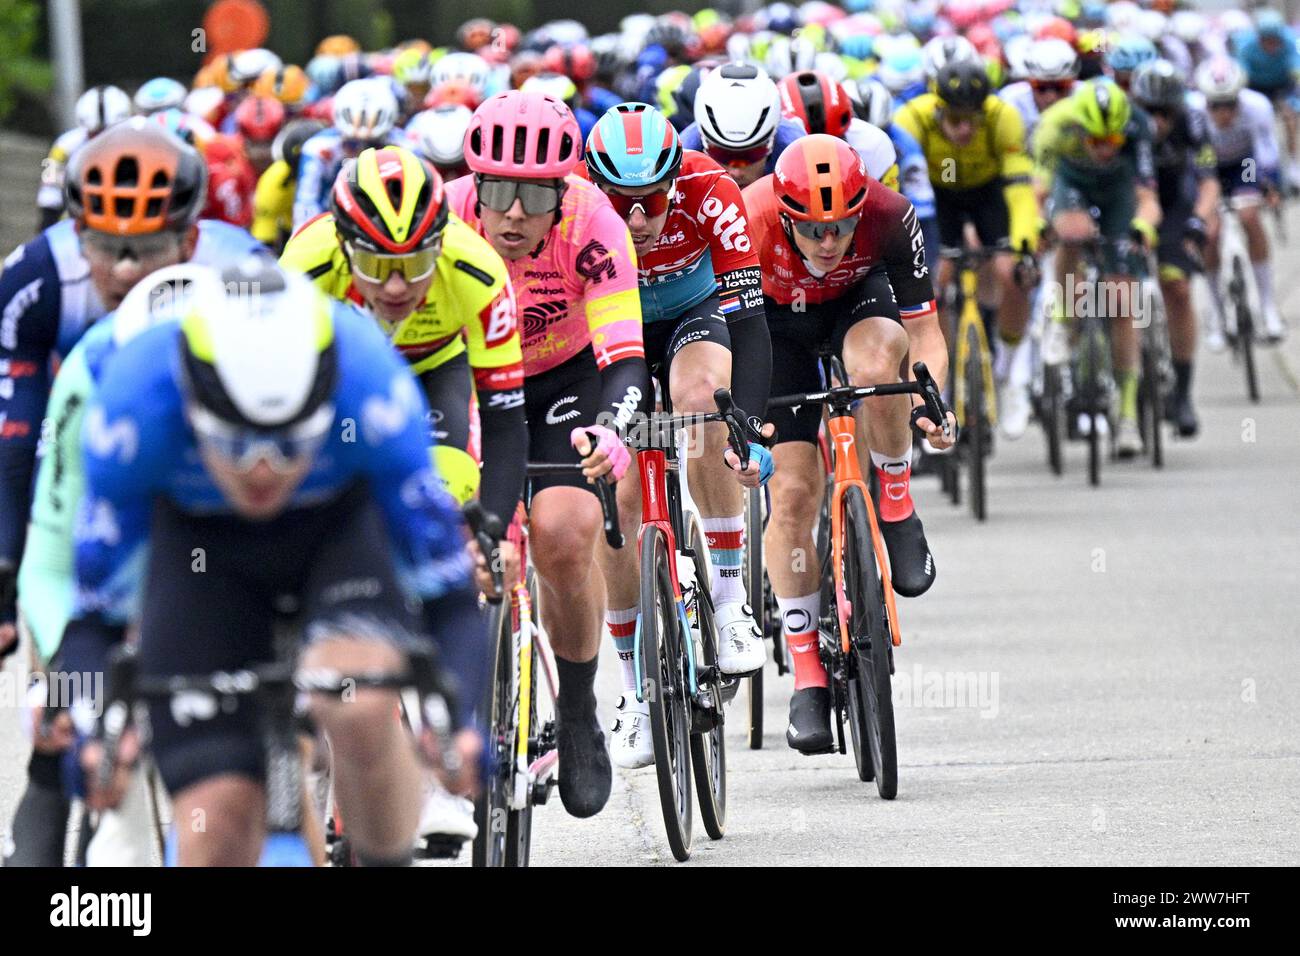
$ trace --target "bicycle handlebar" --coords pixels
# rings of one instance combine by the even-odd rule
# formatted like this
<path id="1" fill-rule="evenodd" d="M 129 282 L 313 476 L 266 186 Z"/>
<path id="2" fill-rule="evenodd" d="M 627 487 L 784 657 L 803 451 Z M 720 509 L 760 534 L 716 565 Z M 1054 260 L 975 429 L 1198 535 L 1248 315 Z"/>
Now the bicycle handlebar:
<path id="1" fill-rule="evenodd" d="M 921 396 L 928 417 L 937 424 L 941 425 L 945 437 L 951 437 L 951 428 L 940 390 L 924 362 L 918 361 L 911 366 L 915 379 L 911 381 L 864 386 L 839 386 L 817 392 L 772 398 L 768 403 L 768 408 L 784 408 L 807 404 L 841 404 L 846 406 L 852 402 L 862 398 L 908 394 Z"/>
<path id="2" fill-rule="evenodd" d="M 729 388 L 720 388 L 714 391 L 714 400 L 718 410 L 718 420 L 724 423 L 728 430 L 728 445 L 739 458 L 742 470 L 747 467 L 750 459 L 749 447 L 751 442 L 757 443 L 766 447 L 770 442 L 761 433 L 762 421 L 755 416 L 748 416 L 735 403 Z"/>

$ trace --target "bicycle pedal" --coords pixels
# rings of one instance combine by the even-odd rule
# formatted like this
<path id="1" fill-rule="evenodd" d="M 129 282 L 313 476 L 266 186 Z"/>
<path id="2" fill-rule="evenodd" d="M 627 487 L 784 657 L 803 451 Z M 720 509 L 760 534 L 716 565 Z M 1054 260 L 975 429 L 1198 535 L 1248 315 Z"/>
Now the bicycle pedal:
<path id="1" fill-rule="evenodd" d="M 548 801 L 552 791 L 558 783 L 558 776 L 552 775 L 545 780 L 536 782 L 533 784 L 532 801 L 533 805 L 545 805 Z"/>
<path id="2" fill-rule="evenodd" d="M 417 859 L 427 860 L 444 859 L 457 859 L 465 842 L 464 838 L 450 835 L 439 834 L 426 836 L 422 845 L 416 847 L 413 856 Z"/>

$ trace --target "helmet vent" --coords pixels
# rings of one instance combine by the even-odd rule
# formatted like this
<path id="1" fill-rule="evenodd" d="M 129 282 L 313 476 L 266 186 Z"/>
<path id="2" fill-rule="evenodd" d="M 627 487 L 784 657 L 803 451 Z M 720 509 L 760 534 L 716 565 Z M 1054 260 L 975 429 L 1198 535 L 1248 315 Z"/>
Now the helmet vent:
<path id="1" fill-rule="evenodd" d="M 549 128 L 543 127 L 539 133 L 536 154 L 536 162 L 539 164 L 545 163 L 549 144 L 550 132 Z"/>
<path id="2" fill-rule="evenodd" d="M 115 170 L 115 184 L 121 186 L 135 186 L 139 180 L 139 167 L 136 159 L 132 156 L 123 156 L 119 161 Z"/>
<path id="3" fill-rule="evenodd" d="M 818 162 L 815 167 L 817 173 L 821 175 L 830 175 L 830 163 Z"/>
<path id="4" fill-rule="evenodd" d="M 513 161 L 517 164 L 522 165 L 527 162 L 527 129 L 522 126 L 517 126 L 515 132 L 513 150 Z"/>
<path id="5" fill-rule="evenodd" d="M 823 209 L 831 209 L 833 205 L 833 189 L 829 186 L 823 186 L 819 189 L 821 196 L 821 201 Z"/>

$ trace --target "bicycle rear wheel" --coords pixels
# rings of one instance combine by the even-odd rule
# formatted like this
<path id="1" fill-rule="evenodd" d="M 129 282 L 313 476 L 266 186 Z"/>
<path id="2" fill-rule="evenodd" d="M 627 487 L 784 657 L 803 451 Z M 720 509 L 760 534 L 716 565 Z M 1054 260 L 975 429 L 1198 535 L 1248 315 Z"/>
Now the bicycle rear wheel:
<path id="1" fill-rule="evenodd" d="M 642 673 L 649 711 L 657 780 L 667 839 L 675 859 L 683 862 L 690 857 L 693 812 L 691 786 L 689 691 L 686 675 L 683 671 L 685 642 L 670 575 L 667 541 L 658 527 L 647 526 L 642 537 L 640 556 L 640 645 Z"/>
<path id="2" fill-rule="evenodd" d="M 722 676 L 717 664 L 717 637 L 711 595 L 708 587 L 707 542 L 698 522 L 692 517 L 688 526 L 689 544 L 694 554 L 695 588 L 694 600 L 695 622 L 699 637 L 697 664 L 697 695 L 692 701 L 693 730 L 690 739 L 691 761 L 702 824 L 711 839 L 721 839 L 725 834 L 726 811 L 726 758 Z M 695 647 L 689 646 L 688 653 L 695 653 Z"/>
<path id="3" fill-rule="evenodd" d="M 1064 398 L 1062 377 L 1060 367 L 1055 365 L 1045 365 L 1043 369 L 1043 391 L 1040 401 L 1040 412 L 1047 445 L 1048 461 L 1050 469 L 1057 476 L 1063 475 L 1062 435 L 1064 424 Z"/>
<path id="4" fill-rule="evenodd" d="M 866 503 L 858 487 L 848 488 L 844 498 L 843 528 L 844 540 L 844 582 L 851 611 L 849 624 L 853 650 L 846 667 L 850 692 L 850 717 L 856 756 L 860 748 L 859 734 L 864 735 L 878 792 L 883 799 L 893 799 L 897 793 L 897 754 L 891 686 L 891 666 L 892 648 L 880 571 L 876 562 Z M 858 757 L 859 777 L 865 781 L 872 777 L 863 773 L 863 759 Z M 860 719 L 861 727 L 853 726 Z"/>
<path id="5" fill-rule="evenodd" d="M 1162 468 L 1164 463 L 1162 422 L 1165 414 L 1158 353 L 1154 346 L 1143 345 L 1141 357 L 1141 379 L 1139 391 L 1139 421 L 1144 441 L 1151 450 L 1153 467 Z"/>
<path id="6" fill-rule="evenodd" d="M 754 612 L 760 633 L 766 638 L 768 629 L 766 601 L 764 591 L 762 549 L 763 521 L 763 489 L 750 489 L 747 495 L 745 532 L 746 542 L 742 569 L 747 590 L 748 601 Z M 748 677 L 748 745 L 750 749 L 761 749 L 763 744 L 763 668 Z"/>
<path id="7" fill-rule="evenodd" d="M 987 409 L 979 335 L 974 327 L 968 331 L 969 346 L 966 367 L 963 371 L 966 377 L 966 411 L 969 423 L 968 429 L 970 474 L 970 502 L 973 515 L 980 521 L 986 520 L 987 513 L 986 490 L 986 461 L 988 453 L 988 442 L 991 432 Z"/>
<path id="8" fill-rule="evenodd" d="M 515 865 L 509 862 L 512 824 L 509 802 L 514 784 L 514 747 L 516 739 L 517 665 L 514 656 L 513 626 L 509 601 L 504 600 L 491 608 L 490 631 L 494 636 L 493 677 L 488 689 L 483 711 L 487 716 L 487 745 L 491 750 L 492 766 L 483 791 L 475 803 L 474 817 L 478 830 L 472 846 L 472 866 L 477 867 L 505 867 Z"/>
<path id="9" fill-rule="evenodd" d="M 1088 470 L 1089 484 L 1099 486 L 1102 450 L 1100 422 L 1104 415 L 1101 364 L 1104 360 L 1105 337 L 1097 325 L 1092 324 L 1096 320 L 1088 320 L 1088 324 L 1081 338 L 1080 346 L 1083 351 L 1083 374 L 1080 378 L 1081 384 L 1082 405 L 1089 422 L 1087 441 L 1088 449 Z"/>
<path id="10" fill-rule="evenodd" d="M 1235 344 L 1242 361 L 1245 371 L 1248 397 L 1252 403 L 1260 402 L 1260 392 L 1254 350 L 1253 316 L 1247 299 L 1243 263 L 1239 256 L 1233 259 L 1233 276 L 1231 284 L 1231 295 L 1235 306 L 1236 324 Z"/>

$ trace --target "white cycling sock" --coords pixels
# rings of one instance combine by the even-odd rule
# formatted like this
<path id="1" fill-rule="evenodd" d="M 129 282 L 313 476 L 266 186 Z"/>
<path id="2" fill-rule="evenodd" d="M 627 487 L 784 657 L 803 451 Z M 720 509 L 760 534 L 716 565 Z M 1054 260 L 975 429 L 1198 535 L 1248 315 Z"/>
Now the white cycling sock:
<path id="1" fill-rule="evenodd" d="M 746 601 L 745 583 L 742 578 L 744 539 L 744 513 L 733 516 L 700 519 L 710 552 L 712 572 L 710 586 L 715 607 L 725 603 Z"/>
<path id="2" fill-rule="evenodd" d="M 1274 291 L 1271 265 L 1270 261 L 1252 263 L 1252 268 L 1255 276 L 1261 309 L 1266 313 L 1275 309 Z"/>

